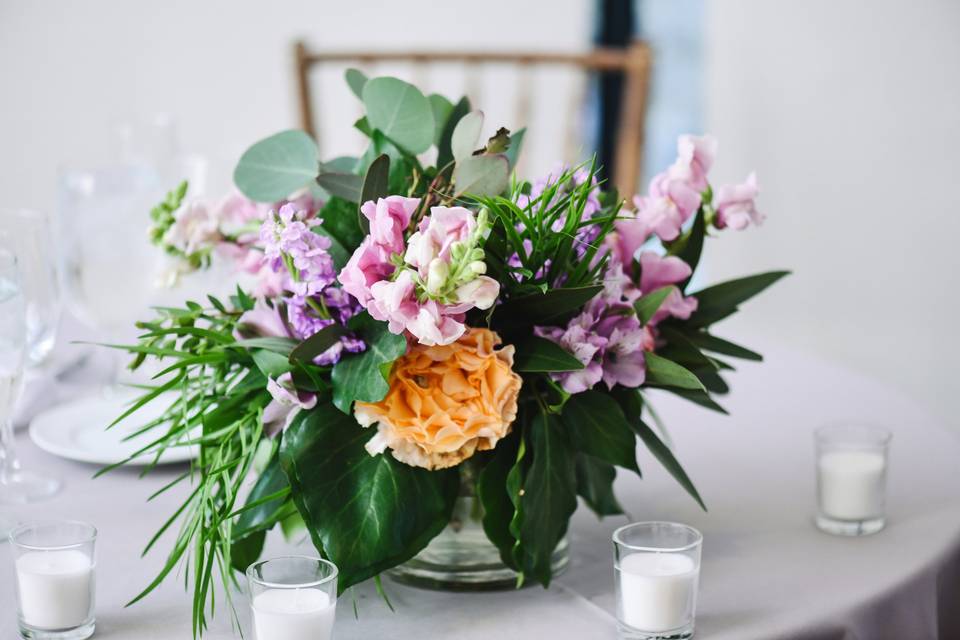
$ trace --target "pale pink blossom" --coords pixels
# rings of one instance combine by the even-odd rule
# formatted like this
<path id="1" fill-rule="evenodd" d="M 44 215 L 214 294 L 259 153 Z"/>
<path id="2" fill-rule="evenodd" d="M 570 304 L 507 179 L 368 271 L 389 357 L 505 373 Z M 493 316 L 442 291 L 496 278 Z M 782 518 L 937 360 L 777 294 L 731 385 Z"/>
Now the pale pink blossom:
<path id="1" fill-rule="evenodd" d="M 337 277 L 346 292 L 355 297 L 362 305 L 366 306 L 372 297 L 370 288 L 375 283 L 388 278 L 393 272 L 395 268 L 389 261 L 389 256 L 385 255 L 383 248 L 376 244 L 372 237 L 368 236 L 356 250 Z"/>
<path id="2" fill-rule="evenodd" d="M 237 338 L 258 337 L 289 337 L 290 333 L 286 323 L 278 309 L 266 303 L 265 299 L 257 299 L 252 309 L 243 313 L 238 320 L 236 334 Z"/>
<path id="3" fill-rule="evenodd" d="M 164 243 L 174 247 L 188 256 L 204 249 L 212 248 L 221 238 L 218 219 L 205 202 L 198 200 L 192 200 L 183 204 L 173 214 L 174 222 L 165 233 L 163 239 Z"/>
<path id="4" fill-rule="evenodd" d="M 742 230 L 751 224 L 760 225 L 766 217 L 756 209 L 755 200 L 759 193 L 756 174 L 751 172 L 743 184 L 722 186 L 718 189 L 715 204 L 717 214 L 716 219 L 716 227 L 722 229 L 727 227 L 737 230 Z"/>
<path id="5" fill-rule="evenodd" d="M 683 181 L 698 192 L 704 191 L 708 187 L 707 174 L 712 166 L 717 152 L 718 144 L 716 138 L 711 135 L 695 136 L 687 134 L 678 137 L 678 157 L 674 164 L 667 170 L 672 179 Z"/>
<path id="6" fill-rule="evenodd" d="M 405 262 L 418 269 L 421 277 L 427 278 L 430 263 L 436 258 L 449 262 L 453 243 L 466 241 L 476 228 L 476 219 L 472 211 L 462 207 L 432 207 L 430 214 L 421 221 L 417 232 L 410 237 L 405 255 Z"/>
<path id="7" fill-rule="evenodd" d="M 458 301 L 462 304 L 467 304 L 471 307 L 475 307 L 484 310 L 490 308 L 495 302 L 499 295 L 500 285 L 496 280 L 486 276 L 479 276 L 474 279 L 464 284 L 457 288 L 456 293 Z"/>
<path id="8" fill-rule="evenodd" d="M 376 202 L 368 201 L 361 206 L 360 211 L 369 220 L 370 232 L 370 238 L 387 252 L 391 254 L 402 254 L 404 250 L 404 233 L 408 226 L 413 215 L 420 203 L 419 199 L 394 195 L 383 198 L 379 198 Z"/>
<path id="9" fill-rule="evenodd" d="M 653 251 L 643 251 L 639 258 L 641 270 L 640 289 L 644 295 L 668 285 L 677 285 L 689 277 L 692 271 L 689 265 L 676 256 L 662 257 Z M 664 301 L 649 323 L 654 325 L 668 317 L 675 317 L 686 320 L 697 309 L 697 300 L 693 297 L 684 297 L 679 289 L 675 288 Z"/>

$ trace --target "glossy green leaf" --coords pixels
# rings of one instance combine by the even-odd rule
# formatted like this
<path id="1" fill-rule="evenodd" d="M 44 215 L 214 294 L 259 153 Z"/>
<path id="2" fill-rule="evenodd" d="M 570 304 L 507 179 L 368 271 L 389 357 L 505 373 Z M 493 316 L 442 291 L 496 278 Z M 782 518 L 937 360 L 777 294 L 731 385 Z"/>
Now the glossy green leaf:
<path id="1" fill-rule="evenodd" d="M 345 80 L 353 94 L 362 100 L 363 89 L 368 81 L 368 77 L 364 73 L 357 69 L 353 68 L 348 68 L 345 72 Z"/>
<path id="2" fill-rule="evenodd" d="M 692 294 L 698 301 L 698 307 L 689 320 L 691 326 L 706 326 L 722 319 L 734 313 L 740 304 L 761 292 L 791 272 L 787 271 L 772 271 L 729 281 L 712 286 Z"/>
<path id="3" fill-rule="evenodd" d="M 557 545 L 567 530 L 569 521 L 577 505 L 574 454 L 564 436 L 563 428 L 556 416 L 549 414 L 539 414 L 530 423 L 529 436 L 533 459 L 523 483 L 523 494 L 519 499 L 523 506 L 523 514 L 520 526 L 521 566 L 525 577 L 535 579 L 547 588 L 551 580 L 551 557 Z"/>
<path id="4" fill-rule="evenodd" d="M 371 201 L 375 202 L 379 199 L 389 195 L 390 157 L 385 154 L 381 154 L 369 166 L 364 177 L 359 202 L 359 206 Z M 358 209 L 357 214 L 359 226 L 365 233 L 369 231 L 369 221 Z"/>
<path id="5" fill-rule="evenodd" d="M 241 513 L 234 524 L 231 539 L 231 561 L 235 569 L 243 571 L 258 558 L 262 549 L 266 531 L 273 527 L 283 513 L 283 508 L 288 498 L 286 496 L 264 501 L 264 499 L 290 488 L 287 479 L 280 466 L 278 457 L 274 456 L 260 475 L 246 499 L 246 506 L 255 505 Z"/>
<path id="6" fill-rule="evenodd" d="M 674 387 L 663 387 L 663 391 L 671 393 L 700 406 L 725 415 L 729 415 L 728 411 L 714 400 L 706 391 L 691 389 L 682 389 Z"/>
<path id="7" fill-rule="evenodd" d="M 681 291 L 685 291 L 699 262 L 706 233 L 706 227 L 703 207 L 701 206 L 698 211 L 689 232 L 683 236 L 683 242 L 671 247 L 669 253 L 678 257 L 691 267 L 691 275 L 677 285 Z"/>
<path id="8" fill-rule="evenodd" d="M 509 184 L 509 166 L 506 156 L 500 154 L 496 155 L 489 155 L 469 156 L 458 160 L 454 168 L 453 177 L 458 195 L 494 196 L 503 192 Z"/>
<path id="9" fill-rule="evenodd" d="M 427 150 L 434 143 L 435 127 L 433 112 L 429 101 L 416 87 L 399 79 L 390 77 L 373 78 L 366 83 L 361 94 L 366 110 L 369 123 L 409 153 L 418 154 Z"/>
<path id="10" fill-rule="evenodd" d="M 601 285 L 583 287 L 551 289 L 545 292 L 511 299 L 496 307 L 493 317 L 497 327 L 507 328 L 521 326 L 550 324 L 565 314 L 579 309 L 603 289 Z"/>
<path id="11" fill-rule="evenodd" d="M 763 355 L 726 340 L 704 332 L 691 333 L 686 336 L 695 344 L 704 350 L 743 359 L 755 361 L 763 361 Z"/>
<path id="12" fill-rule="evenodd" d="M 488 539 L 498 548 L 502 560 L 509 566 L 514 567 L 513 550 L 516 540 L 511 533 L 509 526 L 514 514 L 514 506 L 507 489 L 507 477 L 510 471 L 517 463 L 518 446 L 520 437 L 518 431 L 498 442 L 489 460 L 477 478 L 477 497 L 483 508 L 483 516 L 482 523 Z"/>
<path id="13" fill-rule="evenodd" d="M 613 394 L 621 405 L 625 415 L 630 416 L 630 423 L 646 446 L 653 455 L 685 490 L 690 494 L 703 510 L 707 510 L 703 501 L 693 483 L 673 454 L 669 447 L 665 445 L 650 427 L 645 424 L 641 418 L 643 404 L 639 392 L 633 389 L 625 389 L 621 387 L 616 387 Z"/>
<path id="14" fill-rule="evenodd" d="M 453 132 L 451 139 L 451 149 L 454 158 L 458 163 L 465 158 L 470 157 L 478 147 L 479 140 L 484 120 L 484 116 L 482 111 L 472 111 L 463 117 L 457 124 Z"/>
<path id="15" fill-rule="evenodd" d="M 650 385 L 691 389 L 705 390 L 704 386 L 698 378 L 689 370 L 678 364 L 651 352 L 645 352 L 646 370 L 646 383 Z"/>
<path id="16" fill-rule="evenodd" d="M 345 329 L 339 325 L 334 324 L 323 328 L 319 331 L 301 342 L 292 350 L 289 356 L 289 362 L 299 361 L 305 363 L 310 363 L 315 358 L 320 355 L 339 342 L 340 338 L 347 333 Z"/>
<path id="17" fill-rule="evenodd" d="M 376 321 L 365 314 L 354 319 L 357 322 L 350 327 L 357 326 L 360 334 L 367 346 L 364 352 L 356 354 L 345 354 L 333 368 L 331 375 L 333 386 L 333 402 L 342 412 L 350 414 L 353 401 L 376 402 L 384 398 L 389 389 L 389 385 L 380 372 L 381 365 L 392 362 L 406 351 L 407 342 L 404 336 L 390 333 L 385 322 Z"/>
<path id="18" fill-rule="evenodd" d="M 571 437 L 572 442 L 578 451 L 592 455 L 601 460 L 640 473 L 636 460 L 636 437 L 621 408 L 611 396 L 601 391 L 590 390 L 572 395 L 563 407 L 561 419 Z"/>
<path id="19" fill-rule="evenodd" d="M 397 462 L 389 453 L 371 456 L 363 446 L 375 433 L 375 429 L 362 429 L 353 418 L 325 404 L 301 414 L 285 432 L 280 452 L 281 463 L 291 484 L 295 501 L 317 550 L 339 567 L 339 591 L 343 590 L 409 559 L 425 547 L 448 523 L 458 491 L 458 475 L 455 469 L 431 471 Z"/>
<path id="20" fill-rule="evenodd" d="M 613 488 L 613 484 L 616 476 L 616 470 L 613 465 L 583 453 L 577 453 L 576 461 L 577 492 L 584 500 L 592 511 L 599 516 L 619 515 L 624 513 L 623 509 L 616 498 Z"/>
<path id="21" fill-rule="evenodd" d="M 517 343 L 513 369 L 518 372 L 559 372 L 581 370 L 585 367 L 579 360 L 553 341 L 536 336 L 531 336 L 521 342 Z"/>
<path id="22" fill-rule="evenodd" d="M 454 106 L 446 97 L 438 94 L 430 94 L 428 98 L 434 117 L 435 130 L 434 137 L 434 144 L 439 145 L 445 125 L 453 112 Z"/>
<path id="23" fill-rule="evenodd" d="M 241 192 L 252 200 L 260 202 L 273 202 L 285 198 L 294 192 L 310 184 L 317 177 L 319 164 L 317 144 L 307 133 L 299 130 L 289 130 L 275 134 L 256 143 L 245 151 L 234 170 L 234 183 Z"/>
<path id="24" fill-rule="evenodd" d="M 677 290 L 674 286 L 668 285 L 643 295 L 634 304 L 637 315 L 641 323 L 645 325 L 649 322 L 660 308 L 672 291 Z"/>
<path id="25" fill-rule="evenodd" d="M 451 141 L 454 130 L 461 119 L 470 112 L 470 103 L 467 97 L 462 97 L 454 107 L 450 115 L 444 124 L 442 130 L 438 145 L 437 167 L 443 170 L 453 159 L 453 155 L 451 145 Z"/>
<path id="26" fill-rule="evenodd" d="M 251 355 L 256 365 L 264 375 L 271 378 L 275 378 L 291 370 L 292 366 L 289 361 L 287 356 L 281 354 L 274 351 L 263 349 L 258 349 L 251 352 Z"/>

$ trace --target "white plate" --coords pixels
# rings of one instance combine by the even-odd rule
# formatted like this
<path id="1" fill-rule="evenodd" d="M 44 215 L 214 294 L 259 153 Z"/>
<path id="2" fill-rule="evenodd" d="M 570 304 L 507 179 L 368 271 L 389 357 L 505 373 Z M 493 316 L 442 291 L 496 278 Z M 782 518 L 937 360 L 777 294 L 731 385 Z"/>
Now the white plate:
<path id="1" fill-rule="evenodd" d="M 105 465 L 120 462 L 160 436 L 163 427 L 158 427 L 127 441 L 123 438 L 160 415 L 172 400 L 162 396 L 149 403 L 110 429 L 105 428 L 126 410 L 135 396 L 123 392 L 109 398 L 100 395 L 79 399 L 47 410 L 36 415 L 30 423 L 29 436 L 40 449 L 57 456 L 83 462 Z M 198 457 L 198 447 L 171 447 L 162 454 L 157 464 L 182 463 Z M 144 466 L 153 463 L 155 455 L 141 455 L 126 464 L 137 466 Z"/>

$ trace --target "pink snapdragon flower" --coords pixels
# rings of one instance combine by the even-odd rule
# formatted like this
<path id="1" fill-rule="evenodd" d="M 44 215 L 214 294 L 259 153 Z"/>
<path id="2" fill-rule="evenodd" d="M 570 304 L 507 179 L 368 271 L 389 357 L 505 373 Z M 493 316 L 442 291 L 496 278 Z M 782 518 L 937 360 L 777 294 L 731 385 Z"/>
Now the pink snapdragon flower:
<path id="1" fill-rule="evenodd" d="M 640 289 L 643 294 L 647 294 L 668 285 L 675 285 L 683 281 L 691 275 L 691 267 L 677 256 L 662 257 L 653 251 L 645 251 L 640 254 L 639 261 L 641 270 L 640 283 Z M 667 317 L 686 319 L 697 309 L 698 301 L 692 296 L 684 297 L 679 288 L 675 288 L 669 295 L 651 319 L 649 325 L 655 325 Z"/>
<path id="2" fill-rule="evenodd" d="M 415 233 L 406 241 L 403 234 L 419 204 L 419 200 L 391 196 L 375 202 L 366 202 L 361 209 L 370 222 L 370 233 L 353 255 L 338 276 L 344 290 L 356 298 L 375 319 L 387 322 L 390 331 L 397 334 L 407 332 L 424 345 L 451 344 L 465 332 L 464 313 L 473 308 L 490 308 L 499 294 L 499 282 L 482 275 L 486 269 L 480 244 L 487 229 L 485 213 L 478 218 L 473 212 L 462 207 L 432 207 L 429 215 L 421 220 Z"/>
<path id="3" fill-rule="evenodd" d="M 759 191 L 755 172 L 750 172 L 744 183 L 737 185 L 723 185 L 718 190 L 715 205 L 717 214 L 715 224 L 717 228 L 722 229 L 727 227 L 737 230 L 743 230 L 751 224 L 760 225 L 766 217 L 756 209 L 755 199 L 758 195 Z"/>
<path id="4" fill-rule="evenodd" d="M 716 156 L 718 144 L 716 139 L 713 135 L 695 136 L 687 134 L 679 136 L 677 145 L 678 157 L 674 164 L 667 171 L 671 178 L 684 182 L 698 192 L 703 192 L 708 186 L 707 176 Z"/>

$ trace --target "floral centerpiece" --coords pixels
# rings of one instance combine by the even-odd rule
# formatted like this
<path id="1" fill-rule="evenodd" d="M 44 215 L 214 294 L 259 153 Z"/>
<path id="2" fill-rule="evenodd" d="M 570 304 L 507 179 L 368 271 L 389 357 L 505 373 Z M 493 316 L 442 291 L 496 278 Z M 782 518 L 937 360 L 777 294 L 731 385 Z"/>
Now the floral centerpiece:
<path id="1" fill-rule="evenodd" d="M 531 580 L 546 586 L 565 563 L 565 534 L 579 497 L 600 516 L 623 513 L 612 488 L 617 468 L 638 473 L 637 437 L 698 503 L 703 504 L 689 477 L 647 420 L 645 389 L 658 388 L 722 413 L 713 396 L 727 392 L 725 356 L 758 360 L 760 355 L 712 334 L 711 327 L 786 273 L 764 273 L 691 292 L 690 281 L 710 232 L 759 225 L 756 177 L 714 191 L 707 180 L 717 145 L 711 137 L 682 136 L 676 161 L 628 204 L 600 181 L 594 164 L 560 169 L 531 183 L 512 175 L 524 132 L 501 129 L 482 141 L 483 114 L 390 77 L 371 79 L 351 69 L 346 78 L 367 112 L 354 126 L 370 139 L 363 156 L 320 162 L 315 141 L 300 131 L 285 131 L 254 144 L 241 158 L 233 176 L 239 192 L 215 203 L 190 198 L 184 183 L 152 211 L 151 236 L 187 272 L 226 256 L 248 275 L 232 297 L 159 309 L 135 345 L 126 346 L 137 367 L 148 358 L 169 363 L 123 418 L 151 401 L 166 399 L 170 407 L 147 426 L 157 437 L 136 455 L 182 446 L 199 446 L 199 459 L 179 480 L 193 484 L 185 501 L 150 544 L 177 522 L 178 532 L 166 566 L 141 597 L 188 558 L 195 600 L 195 632 L 202 632 L 214 573 L 227 582 L 260 555 L 268 529 L 304 527 L 318 552 L 338 565 L 340 590 L 418 561 L 429 573 L 431 541 L 475 521 L 499 568 L 519 585 Z"/>

